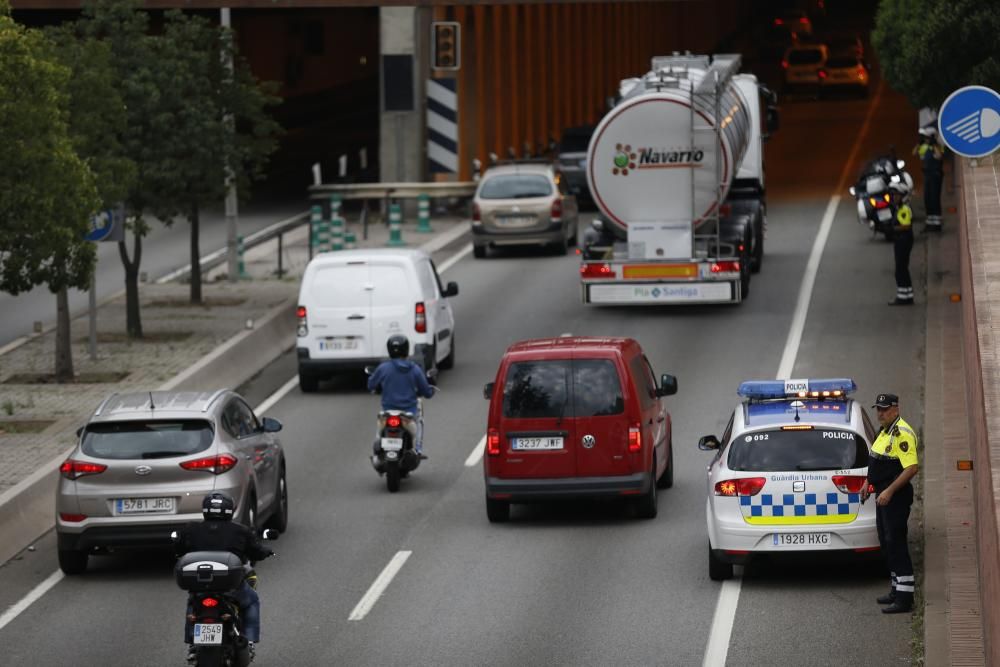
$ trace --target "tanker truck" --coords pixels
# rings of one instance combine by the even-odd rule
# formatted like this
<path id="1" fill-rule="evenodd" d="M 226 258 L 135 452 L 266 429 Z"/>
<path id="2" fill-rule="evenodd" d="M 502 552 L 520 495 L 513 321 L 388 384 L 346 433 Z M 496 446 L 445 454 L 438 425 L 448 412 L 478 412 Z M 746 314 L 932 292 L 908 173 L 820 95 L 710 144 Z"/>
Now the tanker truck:
<path id="1" fill-rule="evenodd" d="M 587 151 L 587 180 L 600 214 L 583 238 L 581 274 L 583 303 L 651 305 L 685 303 L 739 303 L 748 296 L 751 274 L 761 269 L 764 257 L 765 197 L 763 142 L 779 125 L 774 94 L 758 83 L 752 74 L 740 74 L 740 56 L 735 54 L 654 56 L 651 71 L 643 77 L 621 81 L 620 100 L 597 125 Z"/>

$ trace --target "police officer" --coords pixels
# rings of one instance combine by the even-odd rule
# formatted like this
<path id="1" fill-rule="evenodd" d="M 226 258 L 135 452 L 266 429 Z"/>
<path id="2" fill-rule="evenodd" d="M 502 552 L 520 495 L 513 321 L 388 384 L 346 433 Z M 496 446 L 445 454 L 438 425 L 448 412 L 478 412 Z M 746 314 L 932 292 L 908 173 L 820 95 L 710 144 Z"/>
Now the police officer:
<path id="1" fill-rule="evenodd" d="M 889 604 L 882 611 L 890 614 L 911 612 L 913 605 L 915 579 L 908 548 L 907 523 L 913 499 L 912 479 L 918 471 L 917 438 L 914 429 L 899 416 L 898 398 L 895 394 L 883 393 L 878 395 L 874 405 L 882 428 L 872 446 L 868 471 L 868 481 L 875 493 L 877 530 L 881 548 L 887 559 L 891 575 L 891 587 L 888 594 L 877 599 L 878 604 Z M 865 485 L 861 495 L 863 503 L 869 496 L 869 486 Z"/>
<path id="2" fill-rule="evenodd" d="M 905 186 L 898 184 L 891 184 L 890 189 L 896 211 L 894 230 L 894 249 L 896 292 L 895 298 L 888 302 L 890 306 L 914 305 L 914 293 L 909 268 L 910 256 L 914 241 L 912 229 L 912 210 L 905 202 Z"/>
<path id="3" fill-rule="evenodd" d="M 932 124 L 919 129 L 920 140 L 912 152 L 920 158 L 923 172 L 924 190 L 924 198 L 926 213 L 926 232 L 940 232 L 942 228 L 941 196 L 943 180 L 943 149 L 938 142 L 936 130 Z"/>

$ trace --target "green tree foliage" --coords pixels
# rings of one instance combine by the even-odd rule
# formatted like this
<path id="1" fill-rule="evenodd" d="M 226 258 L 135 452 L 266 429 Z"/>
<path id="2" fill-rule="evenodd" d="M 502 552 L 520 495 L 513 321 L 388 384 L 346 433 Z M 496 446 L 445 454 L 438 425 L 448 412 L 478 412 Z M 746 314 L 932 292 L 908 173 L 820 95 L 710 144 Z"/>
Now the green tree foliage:
<path id="1" fill-rule="evenodd" d="M 885 80 L 895 89 L 905 94 L 915 107 L 939 107 L 950 93 L 961 86 L 977 84 L 1000 90 L 1000 51 L 995 47 L 1000 33 L 1000 3 L 977 0 L 881 0 L 872 37 Z"/>
<path id="2" fill-rule="evenodd" d="M 69 350 L 69 323 L 66 290 L 72 288 L 87 289 L 96 255 L 92 243 L 84 241 L 91 215 L 98 209 L 99 200 L 92 171 L 76 153 L 68 123 L 70 70 L 54 59 L 52 47 L 41 32 L 19 26 L 11 19 L 8 5 L 0 5 L 0 125 L 5 140 L 0 141 L 0 255 L 0 289 L 15 295 L 44 283 L 56 295 L 59 326 L 56 360 L 56 376 L 63 381 L 72 377 L 72 357 L 63 355 Z"/>

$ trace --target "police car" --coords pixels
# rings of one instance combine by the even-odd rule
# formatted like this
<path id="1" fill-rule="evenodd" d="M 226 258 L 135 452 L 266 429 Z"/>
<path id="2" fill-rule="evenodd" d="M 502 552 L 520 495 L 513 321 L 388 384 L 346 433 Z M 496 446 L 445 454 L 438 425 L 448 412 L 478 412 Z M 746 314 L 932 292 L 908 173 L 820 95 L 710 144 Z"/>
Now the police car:
<path id="1" fill-rule="evenodd" d="M 708 468 L 707 525 L 709 537 L 709 575 L 714 581 L 733 577 L 733 564 L 743 564 L 759 553 L 815 551 L 843 551 L 866 552 L 878 550 L 874 497 L 862 504 L 861 493 L 867 481 L 868 454 L 878 431 L 859 403 L 848 396 L 857 389 L 852 379 L 808 379 L 742 382 L 737 393 L 744 399 L 733 413 L 721 438 L 709 434 L 699 440 L 699 449 L 716 452 Z"/>

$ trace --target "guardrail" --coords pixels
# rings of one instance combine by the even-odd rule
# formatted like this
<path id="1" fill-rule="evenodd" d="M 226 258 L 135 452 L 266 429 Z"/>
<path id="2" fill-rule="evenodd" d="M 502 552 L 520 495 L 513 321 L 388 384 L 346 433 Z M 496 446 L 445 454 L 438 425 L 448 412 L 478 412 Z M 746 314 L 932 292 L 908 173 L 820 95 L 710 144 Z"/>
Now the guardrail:
<path id="1" fill-rule="evenodd" d="M 330 195 L 338 194 L 344 199 L 414 199 L 425 193 L 432 198 L 455 197 L 470 197 L 474 194 L 477 184 L 474 180 L 461 182 L 391 182 L 336 184 L 317 184 L 309 187 L 310 198 L 323 200 L 328 199 Z"/>

